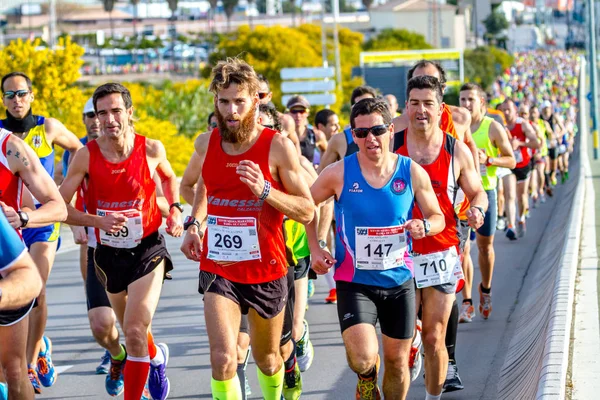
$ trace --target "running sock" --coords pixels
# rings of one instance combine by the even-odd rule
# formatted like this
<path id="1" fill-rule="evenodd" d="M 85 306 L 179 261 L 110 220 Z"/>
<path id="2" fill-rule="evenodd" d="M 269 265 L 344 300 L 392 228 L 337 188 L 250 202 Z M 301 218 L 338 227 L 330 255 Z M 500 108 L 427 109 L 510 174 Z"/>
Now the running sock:
<path id="1" fill-rule="evenodd" d="M 433 395 L 429 394 L 426 390 L 426 396 L 425 400 L 441 400 L 441 394 L 437 395 Z"/>
<path id="2" fill-rule="evenodd" d="M 359 377 L 364 380 L 372 380 L 376 379 L 377 371 L 377 369 L 376 364 L 369 373 L 365 374 L 358 374 Z"/>
<path id="3" fill-rule="evenodd" d="M 445 340 L 446 347 L 448 354 L 450 360 L 455 360 L 455 351 L 456 345 L 458 324 L 459 314 L 459 310 L 457 302 L 455 300 L 452 306 L 451 312 L 447 328 Z"/>
<path id="4" fill-rule="evenodd" d="M 117 361 L 124 361 L 127 355 L 126 351 L 123 345 L 120 345 L 120 352 L 118 356 L 114 357 L 111 354 L 111 358 Z"/>
<path id="5" fill-rule="evenodd" d="M 247 399 L 246 388 L 246 369 L 250 353 L 250 349 L 248 349 L 246 353 L 246 357 L 242 363 L 238 363 L 237 368 L 237 376 L 240 383 L 241 390 L 242 396 L 242 400 L 246 400 Z"/>
<path id="6" fill-rule="evenodd" d="M 128 354 L 126 366 L 123 372 L 124 374 L 124 400 L 139 400 L 141 397 L 148 377 L 150 366 L 150 360 L 149 356 L 139 357 L 134 357 Z"/>
<path id="7" fill-rule="evenodd" d="M 550 177 L 550 173 L 548 172 L 546 172 L 545 175 L 545 183 L 546 187 L 550 187 L 551 185 Z"/>
<path id="8" fill-rule="evenodd" d="M 228 380 L 222 381 L 215 380 L 214 378 L 211 378 L 211 384 L 212 398 L 215 400 L 238 400 L 242 399 L 242 391 L 239 378 L 236 374 L 234 377 Z"/>
<path id="9" fill-rule="evenodd" d="M 293 346 L 292 351 L 289 357 L 284 363 L 285 372 L 291 372 L 295 368 L 296 362 L 296 344 L 292 339 L 291 341 Z"/>
<path id="10" fill-rule="evenodd" d="M 334 268 L 330 268 L 330 269 L 324 276 L 328 285 L 329 289 L 329 290 L 334 289 L 336 288 L 336 284 L 334 278 Z"/>
<path id="11" fill-rule="evenodd" d="M 151 360 L 155 358 L 157 353 L 157 349 L 154 343 L 153 334 L 149 331 L 147 332 L 148 352 L 149 356 Z"/>
<path id="12" fill-rule="evenodd" d="M 472 306 L 473 304 L 472 299 L 463 299 L 463 304 L 467 303 L 468 304 Z"/>
<path id="13" fill-rule="evenodd" d="M 490 294 L 491 292 L 491 286 L 490 288 L 486 288 L 481 284 L 480 283 L 481 292 L 485 294 Z"/>
<path id="14" fill-rule="evenodd" d="M 282 395 L 283 383 L 285 371 L 283 364 L 282 364 L 280 369 L 272 376 L 267 376 L 257 367 L 258 380 L 260 385 L 264 400 L 280 400 Z"/>

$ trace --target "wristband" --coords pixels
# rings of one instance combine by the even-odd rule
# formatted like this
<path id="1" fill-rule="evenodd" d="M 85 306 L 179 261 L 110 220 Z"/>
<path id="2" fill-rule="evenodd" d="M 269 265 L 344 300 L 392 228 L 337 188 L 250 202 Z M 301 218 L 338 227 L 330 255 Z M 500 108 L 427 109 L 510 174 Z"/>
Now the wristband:
<path id="1" fill-rule="evenodd" d="M 485 213 L 482 207 L 480 206 L 471 206 L 474 208 L 478 209 L 481 213 L 484 219 L 485 219 Z"/>
<path id="2" fill-rule="evenodd" d="M 264 201 L 269 196 L 271 188 L 271 184 L 270 182 L 265 180 L 264 185 L 263 191 L 259 199 Z"/>
<path id="3" fill-rule="evenodd" d="M 183 208 L 179 202 L 176 202 L 172 204 L 169 207 L 169 211 L 174 207 L 175 207 L 181 211 L 179 212 L 183 213 L 184 209 Z"/>

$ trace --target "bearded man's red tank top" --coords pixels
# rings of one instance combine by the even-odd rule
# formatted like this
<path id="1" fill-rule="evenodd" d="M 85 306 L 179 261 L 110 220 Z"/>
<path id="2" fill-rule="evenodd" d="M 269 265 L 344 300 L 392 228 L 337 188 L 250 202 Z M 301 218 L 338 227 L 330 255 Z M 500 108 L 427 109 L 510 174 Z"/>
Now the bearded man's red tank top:
<path id="1" fill-rule="evenodd" d="M 103 156 L 96 139 L 86 144 L 90 154 L 88 173 L 89 177 L 84 201 L 89 214 L 98 215 L 103 215 L 110 212 L 131 210 L 133 214 L 142 216 L 131 218 L 141 220 L 143 232 L 140 239 L 157 232 L 162 222 L 162 216 L 156 201 L 156 185 L 152 178 L 147 160 L 146 149 L 146 137 L 135 134 L 133 151 L 127 159 L 119 163 L 108 162 Z M 97 227 L 95 231 L 98 242 L 100 243 L 100 232 Z"/>
<path id="2" fill-rule="evenodd" d="M 284 238 L 282 229 L 283 214 L 265 201 L 260 200 L 240 178 L 236 171 L 241 160 L 250 160 L 258 165 L 266 181 L 271 182 L 273 189 L 283 191 L 283 186 L 272 177 L 269 165 L 269 157 L 272 140 L 278 132 L 265 128 L 250 149 L 239 155 L 230 155 L 224 152 L 221 145 L 221 136 L 217 128 L 212 131 L 203 167 L 202 174 L 207 192 L 207 225 L 200 265 L 201 270 L 213 273 L 233 282 L 248 284 L 266 283 L 280 278 L 286 275 L 287 267 Z"/>

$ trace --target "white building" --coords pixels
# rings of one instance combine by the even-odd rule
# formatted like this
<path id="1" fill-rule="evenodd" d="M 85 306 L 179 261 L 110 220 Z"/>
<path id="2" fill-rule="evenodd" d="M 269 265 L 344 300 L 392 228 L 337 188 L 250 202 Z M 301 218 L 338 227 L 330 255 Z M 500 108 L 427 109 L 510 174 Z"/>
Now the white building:
<path id="1" fill-rule="evenodd" d="M 387 3 L 370 9 L 371 26 L 378 31 L 386 28 L 405 29 L 423 35 L 428 42 L 435 47 L 444 48 L 455 48 L 464 49 L 466 45 L 466 37 L 468 29 L 464 15 L 457 15 L 457 6 L 426 0 L 391 0 Z"/>

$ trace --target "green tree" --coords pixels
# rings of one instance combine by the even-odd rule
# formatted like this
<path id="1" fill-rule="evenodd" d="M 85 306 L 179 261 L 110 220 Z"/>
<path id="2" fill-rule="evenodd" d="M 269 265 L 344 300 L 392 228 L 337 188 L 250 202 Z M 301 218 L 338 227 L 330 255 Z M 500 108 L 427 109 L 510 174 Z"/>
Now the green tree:
<path id="1" fill-rule="evenodd" d="M 496 37 L 501 32 L 509 27 L 509 24 L 503 12 L 495 11 L 490 14 L 483 22 L 486 28 L 487 34 L 492 37 Z"/>
<path id="2" fill-rule="evenodd" d="M 465 70 L 465 75 L 468 79 L 481 85 L 485 89 L 487 90 L 501 72 L 513 64 L 514 59 L 511 55 L 504 51 L 495 47 L 489 46 L 485 46 L 470 50 L 466 50 L 464 54 Z"/>
<path id="3" fill-rule="evenodd" d="M 431 49 L 432 47 L 426 40 L 423 35 L 409 31 L 405 29 L 401 29 L 385 28 L 378 35 L 368 40 L 364 45 L 364 49 L 367 51 L 388 51 L 399 50 L 422 49 Z"/>
<path id="4" fill-rule="evenodd" d="M 227 20 L 227 31 L 231 31 L 231 24 L 230 26 L 231 18 L 239 2 L 239 0 L 222 0 L 222 2 L 224 10 Z"/>

